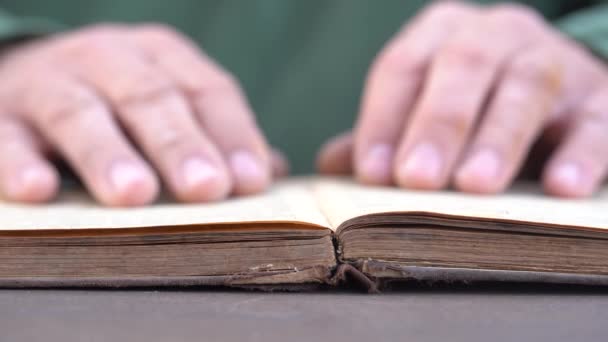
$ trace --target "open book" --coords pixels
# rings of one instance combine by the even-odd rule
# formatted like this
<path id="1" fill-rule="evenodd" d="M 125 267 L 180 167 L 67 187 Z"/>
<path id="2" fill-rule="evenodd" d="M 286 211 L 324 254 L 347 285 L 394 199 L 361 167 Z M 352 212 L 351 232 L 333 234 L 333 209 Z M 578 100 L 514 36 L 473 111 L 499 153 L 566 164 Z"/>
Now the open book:
<path id="1" fill-rule="evenodd" d="M 588 284 L 608 284 L 608 189 L 589 200 L 567 200 L 545 197 L 535 185 L 519 184 L 505 194 L 497 196 L 478 196 L 452 192 L 420 192 L 389 188 L 359 186 L 346 179 L 318 178 L 293 178 L 280 182 L 265 194 L 218 203 L 190 205 L 161 202 L 149 207 L 130 209 L 104 208 L 97 205 L 83 192 L 65 192 L 54 204 L 37 206 L 0 203 L 0 286 L 122 286 L 213 285 L 298 288 L 314 284 L 338 284 L 342 282 L 358 282 L 373 288 L 381 284 L 412 279 L 423 280 L 471 281 L 480 280 L 550 282 Z"/>

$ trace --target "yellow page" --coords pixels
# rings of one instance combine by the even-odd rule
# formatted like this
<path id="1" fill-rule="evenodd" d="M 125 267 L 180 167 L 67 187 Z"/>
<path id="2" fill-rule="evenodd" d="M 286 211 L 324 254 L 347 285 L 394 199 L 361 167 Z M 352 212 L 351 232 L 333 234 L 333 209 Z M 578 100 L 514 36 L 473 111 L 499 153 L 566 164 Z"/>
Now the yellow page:
<path id="1" fill-rule="evenodd" d="M 445 191 L 437 192 L 415 191 L 384 187 L 370 187 L 358 185 L 350 180 L 325 178 L 317 180 L 314 185 L 314 192 L 321 208 L 334 228 L 348 220 L 362 215 L 392 212 L 419 212 L 476 218 L 530 222 L 542 224 L 571 226 L 601 229 L 608 229 L 608 187 L 602 190 L 592 198 L 580 200 L 560 199 L 544 195 L 539 186 L 531 183 L 517 184 L 504 194 L 498 195 L 476 195 Z"/>
<path id="2" fill-rule="evenodd" d="M 309 180 L 305 178 L 294 178 L 279 182 L 268 192 L 255 196 L 231 199 L 222 202 L 207 204 L 194 204 L 162 203 L 140 208 L 111 208 L 99 206 L 83 192 L 71 192 L 63 193 L 58 200 L 47 205 L 21 205 L 12 203 L 0 202 L 0 230 L 82 229 L 128 228 L 196 225 L 224 223 L 295 222 L 325 227 L 330 225 L 320 211 L 311 192 Z"/>
<path id="3" fill-rule="evenodd" d="M 502 195 L 492 196 L 469 195 L 455 192 L 426 192 L 380 187 L 368 187 L 355 184 L 349 179 L 320 178 L 294 178 L 278 182 L 266 193 L 250 197 L 231 199 L 223 202 L 207 204 L 193 204 L 161 203 L 139 208 L 109 208 L 100 206 L 82 192 L 63 193 L 57 201 L 47 205 L 24 205 L 0 202 L 0 230 L 85 229 L 156 227 L 196 225 L 227 223 L 278 223 L 283 222 L 307 224 L 335 229 L 347 220 L 364 215 L 391 212 L 420 212 L 476 218 L 507 220 L 604 229 L 608 229 L 608 187 L 592 198 L 584 200 L 567 200 L 548 197 L 542 194 L 539 188 L 528 184 L 520 184 Z"/>

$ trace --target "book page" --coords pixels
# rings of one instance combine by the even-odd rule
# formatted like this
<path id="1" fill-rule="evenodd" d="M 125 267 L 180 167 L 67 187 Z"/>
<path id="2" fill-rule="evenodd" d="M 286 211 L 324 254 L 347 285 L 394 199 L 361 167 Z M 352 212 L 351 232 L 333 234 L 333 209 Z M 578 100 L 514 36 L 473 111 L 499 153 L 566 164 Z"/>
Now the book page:
<path id="1" fill-rule="evenodd" d="M 265 193 L 255 196 L 231 199 L 221 202 L 205 204 L 193 204 L 161 203 L 139 208 L 113 208 L 103 207 L 95 203 L 84 191 L 63 193 L 57 201 L 44 205 L 24 205 L 0 202 L 0 230 L 81 229 L 157 227 L 214 224 L 223 223 L 278 223 L 282 222 L 301 223 L 321 227 L 328 227 L 329 223 L 319 209 L 313 196 L 308 178 L 295 178 L 279 182 Z"/>
<path id="2" fill-rule="evenodd" d="M 404 213 L 417 212 L 476 218 L 531 222 L 550 225 L 559 225 L 600 229 L 608 229 L 608 187 L 602 190 L 592 198 L 576 200 L 554 198 L 543 194 L 540 186 L 530 183 L 517 184 L 505 193 L 498 195 L 476 195 L 450 191 L 436 192 L 404 190 L 396 188 L 363 186 L 346 179 L 318 179 L 314 186 L 314 189 L 319 205 L 335 229 L 349 219 L 369 214 L 396 212 Z"/>

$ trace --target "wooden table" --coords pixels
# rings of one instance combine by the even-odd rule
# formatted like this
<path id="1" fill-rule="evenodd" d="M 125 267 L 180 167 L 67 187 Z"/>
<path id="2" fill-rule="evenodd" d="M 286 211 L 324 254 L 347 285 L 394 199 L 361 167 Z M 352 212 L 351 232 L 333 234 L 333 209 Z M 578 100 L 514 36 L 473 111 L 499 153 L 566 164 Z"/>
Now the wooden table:
<path id="1" fill-rule="evenodd" d="M 0 290 L 0 342 L 39 341 L 86 342 L 91 341 L 172 341 L 262 341 L 266 342 L 319 341 L 440 341 L 444 342 L 467 341 L 608 341 L 608 291 L 602 290 L 533 289 L 521 288 L 515 290 L 502 288 L 448 289 L 419 288 L 386 295 L 368 295 L 356 293 L 302 293 L 298 294 L 246 292 L 223 290 L 200 291 L 196 290 L 145 291 Z"/>

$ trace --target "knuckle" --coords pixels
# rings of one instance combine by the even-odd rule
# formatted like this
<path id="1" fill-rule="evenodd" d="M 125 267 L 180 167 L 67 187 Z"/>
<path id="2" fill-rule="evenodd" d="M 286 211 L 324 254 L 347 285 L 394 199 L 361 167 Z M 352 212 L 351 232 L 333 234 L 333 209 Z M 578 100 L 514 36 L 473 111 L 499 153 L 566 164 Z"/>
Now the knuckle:
<path id="1" fill-rule="evenodd" d="M 126 27 L 120 24 L 114 23 L 101 23 L 86 27 L 79 31 L 79 34 L 83 35 L 92 36 L 115 36 L 122 33 Z"/>
<path id="2" fill-rule="evenodd" d="M 36 112 L 43 126 L 52 129 L 60 130 L 74 126 L 77 122 L 81 121 L 83 116 L 99 106 L 98 101 L 92 97 L 83 94 L 73 93 L 58 97 L 50 97 L 45 100 L 43 97 L 37 97 L 37 104 L 28 107 L 40 108 L 40 111 Z"/>
<path id="3" fill-rule="evenodd" d="M 65 37 L 57 47 L 61 56 L 67 55 L 67 57 L 77 60 L 85 59 L 97 54 L 101 51 L 113 50 L 122 39 L 124 30 L 120 25 L 102 24 L 94 26 L 86 28 Z"/>
<path id="4" fill-rule="evenodd" d="M 602 90 L 597 91 L 586 100 L 581 106 L 581 121 L 584 123 L 589 123 L 596 127 L 601 127 L 603 130 L 608 124 L 608 84 L 606 84 Z"/>
<path id="5" fill-rule="evenodd" d="M 177 151 L 187 152 L 195 148 L 194 147 L 196 140 L 186 134 L 184 134 L 185 132 L 178 131 L 174 129 L 170 129 L 162 131 L 154 141 L 154 150 L 161 155 L 172 155 L 181 154 Z"/>
<path id="6" fill-rule="evenodd" d="M 421 77 L 426 71 L 428 64 L 427 59 L 419 52 L 414 49 L 394 48 L 389 48 L 379 55 L 375 63 L 374 69 L 380 73 L 393 76 L 412 77 Z"/>
<path id="7" fill-rule="evenodd" d="M 0 117 L 0 147 L 7 151 L 11 147 L 17 144 L 20 144 L 23 137 L 23 130 L 17 122 L 15 118 L 7 117 Z"/>
<path id="8" fill-rule="evenodd" d="M 504 133 L 505 137 L 502 143 L 505 148 L 518 150 L 528 139 L 526 139 L 529 134 L 527 129 L 521 125 L 514 125 L 512 124 L 508 125 L 506 124 L 502 126 L 506 132 Z"/>
<path id="9" fill-rule="evenodd" d="M 117 24 L 97 24 L 83 29 L 75 32 L 70 37 L 78 43 L 89 42 L 96 44 L 106 44 L 114 41 L 115 43 L 117 38 L 121 37 L 125 30 L 124 26 Z"/>
<path id="10" fill-rule="evenodd" d="M 548 62 L 544 56 L 536 53 L 527 53 L 515 58 L 508 69 L 508 77 L 513 80 L 524 83 L 541 84 L 539 85 L 549 84 L 554 77 L 552 76 L 556 73 L 556 68 L 553 63 Z"/>
<path id="11" fill-rule="evenodd" d="M 528 28 L 535 27 L 544 22 L 544 20 L 540 14 L 530 7 L 519 4 L 509 3 L 494 5 L 489 11 L 489 15 L 494 19 L 510 27 L 519 28 Z"/>
<path id="12" fill-rule="evenodd" d="M 584 155 L 593 156 L 596 158 L 601 157 L 608 157 L 608 144 L 605 144 L 605 134 L 607 121 L 605 116 L 591 113 L 587 113 L 578 121 L 572 135 L 573 145 L 579 147 L 577 151 L 582 158 Z"/>
<path id="13" fill-rule="evenodd" d="M 480 68 L 479 67 L 493 64 L 494 59 L 490 51 L 482 46 L 478 46 L 470 42 L 454 42 L 447 45 L 440 53 L 440 57 L 442 61 L 449 65 L 454 65 L 460 67 Z"/>
<path id="14" fill-rule="evenodd" d="M 446 18 L 452 17 L 459 16 L 471 9 L 471 5 L 462 2 L 454 1 L 436 1 L 428 7 L 426 13 L 428 16 Z"/>
<path id="15" fill-rule="evenodd" d="M 143 86 L 129 89 L 128 91 L 117 94 L 113 100 L 113 104 L 117 109 L 117 114 L 125 125 L 133 129 L 136 129 L 149 120 L 150 115 L 156 113 L 163 113 L 163 115 L 168 115 L 186 112 L 188 111 L 187 105 L 173 86 L 167 83 L 154 83 Z M 165 129 L 170 132 L 171 127 L 167 126 Z M 167 125 L 171 124 L 168 120 Z"/>
<path id="16" fill-rule="evenodd" d="M 216 96 L 226 94 L 240 93 L 240 85 L 238 80 L 234 76 L 227 72 L 223 71 L 219 71 L 217 74 L 210 78 L 205 82 L 199 86 L 199 89 L 190 90 L 200 95 L 204 95 L 209 96 L 209 95 Z"/>
<path id="17" fill-rule="evenodd" d="M 118 83 L 115 90 L 114 101 L 117 106 L 122 108 L 129 107 L 137 107 L 146 105 L 152 103 L 157 103 L 175 95 L 175 90 L 172 84 L 168 81 L 146 72 L 132 74 L 128 79 L 123 82 Z"/>
<path id="18" fill-rule="evenodd" d="M 437 109 L 431 112 L 432 115 L 428 116 L 431 121 L 430 126 L 434 128 L 437 134 L 443 135 L 444 134 L 450 136 L 464 136 L 468 130 L 471 122 L 470 121 L 471 117 L 463 110 L 446 109 Z"/>
<path id="19" fill-rule="evenodd" d="M 173 41 L 182 37 L 181 33 L 180 33 L 174 28 L 172 26 L 161 23 L 145 23 L 147 24 L 142 24 L 136 27 L 135 30 L 139 35 L 145 38 L 155 41 L 164 42 Z"/>
<path id="20" fill-rule="evenodd" d="M 85 167 L 88 165 L 92 165 L 96 164 L 96 161 L 99 161 L 100 151 L 107 149 L 105 142 L 99 141 L 90 140 L 78 145 L 74 151 L 74 159 L 79 167 Z"/>
<path id="21" fill-rule="evenodd" d="M 521 144 L 525 143 L 528 132 L 526 128 L 526 123 L 521 120 L 514 120 L 512 116 L 506 115 L 497 115 L 492 117 L 492 120 L 488 122 L 484 129 L 483 139 L 487 141 L 488 144 L 493 143 L 499 148 L 513 150 L 517 150 Z"/>

